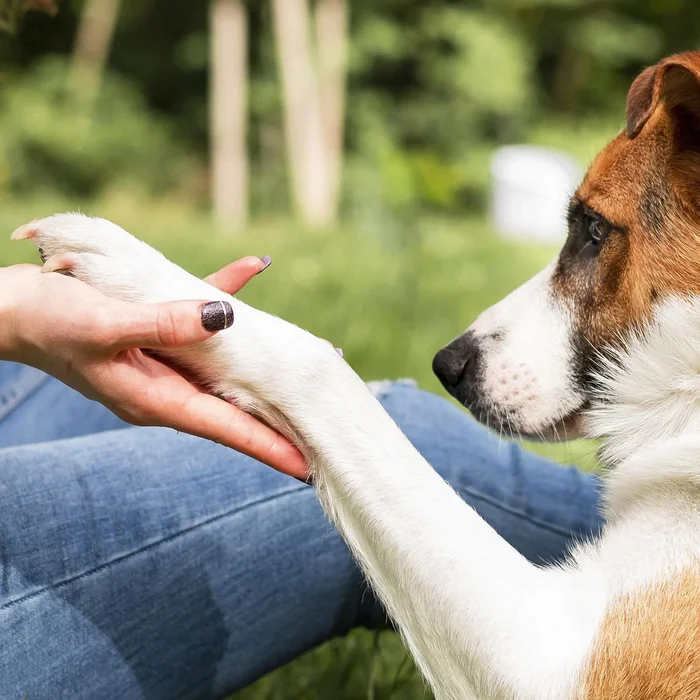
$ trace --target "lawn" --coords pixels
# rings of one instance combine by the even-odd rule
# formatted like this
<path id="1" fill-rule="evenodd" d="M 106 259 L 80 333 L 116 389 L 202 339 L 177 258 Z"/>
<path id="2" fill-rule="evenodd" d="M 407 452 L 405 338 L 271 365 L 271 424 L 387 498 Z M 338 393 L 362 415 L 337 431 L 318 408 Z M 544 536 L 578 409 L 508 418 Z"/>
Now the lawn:
<path id="1" fill-rule="evenodd" d="M 343 348 L 347 360 L 363 378 L 414 377 L 425 390 L 443 393 L 430 368 L 434 352 L 465 328 L 484 309 L 540 269 L 556 253 L 552 247 L 508 243 L 497 239 L 482 218 L 453 219 L 418 217 L 383 226 L 351 226 L 324 233 L 309 233 L 286 221 L 258 222 L 238 237 L 219 234 L 207 217 L 170 201 L 147 203 L 120 194 L 94 205 L 81 207 L 84 212 L 107 217 L 160 248 L 166 255 L 196 274 L 204 275 L 240 255 L 271 255 L 274 265 L 239 295 L 247 302 L 295 322 Z M 393 633 L 377 634 L 358 631 L 345 639 L 332 642 L 263 679 L 254 686 L 234 696 L 235 700 L 284 700 L 288 699 L 369 700 L 428 698 L 428 693 Z M 52 212 L 72 208 L 65 203 L 43 199 L 35 202 L 3 203 L 0 209 L 0 264 L 38 260 L 34 247 L 6 240 L 16 226 Z M 555 446 L 535 446 L 535 450 L 589 469 L 596 464 L 592 446 L 586 442 Z"/>

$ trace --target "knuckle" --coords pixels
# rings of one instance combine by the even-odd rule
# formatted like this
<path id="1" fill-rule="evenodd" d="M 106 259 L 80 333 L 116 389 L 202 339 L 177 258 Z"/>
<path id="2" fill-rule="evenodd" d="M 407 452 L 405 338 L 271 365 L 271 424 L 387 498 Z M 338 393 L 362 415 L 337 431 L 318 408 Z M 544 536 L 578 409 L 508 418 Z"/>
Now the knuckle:
<path id="1" fill-rule="evenodd" d="M 168 306 L 160 306 L 157 311 L 156 316 L 156 323 L 155 327 L 157 339 L 160 344 L 166 346 L 179 345 L 182 335 L 176 314 L 172 308 Z"/>

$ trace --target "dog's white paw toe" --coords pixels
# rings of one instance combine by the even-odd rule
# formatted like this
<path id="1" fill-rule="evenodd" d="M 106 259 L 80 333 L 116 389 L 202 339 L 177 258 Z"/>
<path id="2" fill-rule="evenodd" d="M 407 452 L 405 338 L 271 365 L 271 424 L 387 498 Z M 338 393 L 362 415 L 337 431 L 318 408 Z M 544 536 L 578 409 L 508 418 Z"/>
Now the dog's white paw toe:
<path id="1" fill-rule="evenodd" d="M 74 268 L 78 266 L 80 259 L 78 255 L 71 253 L 59 253 L 45 259 L 42 269 L 42 273 L 59 272 L 69 272 Z M 43 253 L 41 258 L 44 258 Z"/>
<path id="2" fill-rule="evenodd" d="M 182 298 L 201 298 L 203 283 L 169 261 L 157 251 L 111 222 L 78 214 L 57 214 L 22 226 L 11 235 L 12 240 L 30 239 L 39 249 L 44 265 L 43 272 L 66 272 L 98 289 L 107 295 L 130 301 L 167 301 Z"/>

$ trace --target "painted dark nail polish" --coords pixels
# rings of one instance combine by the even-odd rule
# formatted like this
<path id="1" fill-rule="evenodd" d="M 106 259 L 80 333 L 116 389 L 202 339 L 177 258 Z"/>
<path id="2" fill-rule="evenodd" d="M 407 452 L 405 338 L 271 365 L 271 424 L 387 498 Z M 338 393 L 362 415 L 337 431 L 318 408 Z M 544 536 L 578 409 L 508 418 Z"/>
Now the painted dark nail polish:
<path id="1" fill-rule="evenodd" d="M 256 274 L 260 274 L 264 271 L 272 264 L 272 260 L 270 256 L 266 255 L 260 258 L 260 259 L 263 264 L 263 268 Z"/>
<path id="2" fill-rule="evenodd" d="M 234 313 L 231 304 L 225 301 L 214 301 L 205 304 L 200 307 L 201 317 L 201 323 L 205 330 L 212 332 L 220 331 L 230 327 L 233 323 L 234 319 Z"/>

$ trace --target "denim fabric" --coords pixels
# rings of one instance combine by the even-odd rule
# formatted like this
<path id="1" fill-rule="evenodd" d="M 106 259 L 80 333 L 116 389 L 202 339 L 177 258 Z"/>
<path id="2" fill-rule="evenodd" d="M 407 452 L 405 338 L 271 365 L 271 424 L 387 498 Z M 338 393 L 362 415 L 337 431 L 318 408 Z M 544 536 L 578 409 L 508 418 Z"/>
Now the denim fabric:
<path id="1" fill-rule="evenodd" d="M 312 489 L 223 447 L 166 429 L 130 428 L 102 407 L 31 368 L 0 362 L 0 699 L 5 700 L 154 700 L 221 698 L 309 649 L 356 626 L 382 625 L 384 618 L 345 547 L 321 511 Z M 375 388 L 384 406 L 427 459 L 491 525 L 533 562 L 560 560 L 575 537 L 588 536 L 600 527 L 598 479 L 545 461 L 489 434 L 454 404 L 404 383 L 385 383 Z"/>

